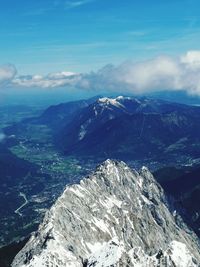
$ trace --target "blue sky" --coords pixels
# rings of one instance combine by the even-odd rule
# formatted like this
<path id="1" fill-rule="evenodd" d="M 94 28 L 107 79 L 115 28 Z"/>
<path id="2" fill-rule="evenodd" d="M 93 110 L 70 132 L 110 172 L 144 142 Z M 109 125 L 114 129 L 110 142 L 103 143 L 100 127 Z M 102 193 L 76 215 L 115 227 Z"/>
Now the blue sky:
<path id="1" fill-rule="evenodd" d="M 0 64 L 10 63 L 15 65 L 20 74 L 44 74 L 61 71 L 88 72 L 92 70 L 96 70 L 109 63 L 117 65 L 126 60 L 140 61 L 160 55 L 165 54 L 170 55 L 178 55 L 189 50 L 200 50 L 200 0 L 194 0 L 112 0 L 42 0 L 38 1 L 28 0 L 2 0 L 0 3 Z"/>

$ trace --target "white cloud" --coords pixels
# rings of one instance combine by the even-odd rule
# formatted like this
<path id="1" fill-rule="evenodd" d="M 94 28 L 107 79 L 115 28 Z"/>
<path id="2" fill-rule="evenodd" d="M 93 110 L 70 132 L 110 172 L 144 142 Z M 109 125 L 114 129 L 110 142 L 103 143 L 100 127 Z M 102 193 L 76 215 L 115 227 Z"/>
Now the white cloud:
<path id="1" fill-rule="evenodd" d="M 14 78 L 16 74 L 16 70 L 15 66 L 8 64 L 9 65 L 4 65 L 0 66 L 0 84 L 3 84 L 10 81 Z"/>
<path id="2" fill-rule="evenodd" d="M 117 67 L 109 66 L 105 67 L 101 70 L 94 74 L 87 76 L 91 83 L 90 84 L 91 87 L 96 88 L 102 87 L 115 91 L 121 90 L 122 88 L 126 91 L 129 91 L 133 93 L 145 93 L 166 90 L 184 90 L 191 94 L 196 94 L 200 95 L 200 51 L 189 51 L 184 55 L 180 56 L 176 58 L 167 56 L 160 56 L 151 60 L 140 62 L 126 62 Z"/>
<path id="3" fill-rule="evenodd" d="M 186 54 L 181 57 L 181 62 L 187 66 L 192 69 L 199 69 L 200 67 L 200 51 L 188 51 Z"/>
<path id="4" fill-rule="evenodd" d="M 12 83 L 14 86 L 32 88 L 32 87 L 47 88 L 51 88 L 60 87 L 68 85 L 71 86 L 76 83 L 79 78 L 79 75 L 72 72 L 66 72 L 62 71 L 64 72 L 52 73 L 51 73 L 45 76 L 39 75 L 32 75 L 34 76 L 29 75 L 16 77 L 16 78 L 12 80 Z"/>
<path id="5" fill-rule="evenodd" d="M 59 72 L 53 73 L 48 74 L 48 78 L 53 79 L 63 79 L 76 75 L 74 72 L 70 72 L 64 71 L 63 72 Z"/>
<path id="6" fill-rule="evenodd" d="M 189 51 L 182 56 L 176 57 L 162 56 L 149 60 L 141 62 L 126 62 L 116 67 L 112 65 L 108 65 L 96 72 L 92 72 L 87 74 L 77 74 L 70 72 L 62 71 L 64 72 L 51 73 L 45 76 L 38 75 L 30 76 L 15 76 L 16 72 L 15 68 L 11 65 L 0 67 L 0 81 L 10 81 L 10 85 L 15 87 L 34 88 L 32 87 L 43 88 L 71 87 L 87 90 L 95 90 L 99 93 L 107 91 L 117 92 L 146 93 L 165 90 L 186 90 L 188 93 L 200 95 L 200 51 Z"/>
<path id="7" fill-rule="evenodd" d="M 124 64 L 119 67 L 118 72 L 119 70 L 119 75 L 118 79 L 126 84 L 130 86 L 135 90 L 139 92 L 151 90 L 158 90 L 163 89 L 174 88 L 179 89 L 180 87 L 179 78 L 181 74 L 181 70 L 178 63 L 173 59 L 169 57 L 163 56 L 151 60 L 135 64 L 131 63 Z"/>
<path id="8" fill-rule="evenodd" d="M 95 1 L 93 0 L 77 0 L 69 1 L 69 0 L 65 2 L 65 7 L 68 9 L 75 8 L 89 3 Z"/>

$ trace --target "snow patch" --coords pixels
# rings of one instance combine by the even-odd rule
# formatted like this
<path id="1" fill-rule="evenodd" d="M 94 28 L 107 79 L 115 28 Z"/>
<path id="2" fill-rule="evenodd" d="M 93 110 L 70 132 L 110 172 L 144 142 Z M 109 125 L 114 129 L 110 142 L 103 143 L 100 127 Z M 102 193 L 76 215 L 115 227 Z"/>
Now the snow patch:
<path id="1" fill-rule="evenodd" d="M 141 196 L 143 200 L 146 204 L 150 205 L 152 203 L 143 195 L 141 195 Z"/>
<path id="2" fill-rule="evenodd" d="M 105 106 L 111 105 L 116 107 L 119 108 L 124 108 L 124 106 L 119 102 L 117 101 L 120 99 L 114 98 L 116 99 L 111 98 L 103 97 L 105 98 L 101 98 L 98 100 L 100 104 L 103 104 Z"/>
<path id="3" fill-rule="evenodd" d="M 87 132 L 84 125 L 81 125 L 80 131 L 79 134 L 79 139 L 80 141 L 84 138 L 87 133 Z"/>
<path id="4" fill-rule="evenodd" d="M 192 258 L 193 258 L 191 254 L 187 248 L 187 246 L 183 243 L 176 241 L 172 241 L 170 247 L 166 253 L 170 255 L 173 261 L 177 266 L 182 267 L 191 267 L 196 266 L 193 261 Z"/>
<path id="5" fill-rule="evenodd" d="M 100 219 L 99 221 L 98 219 L 94 217 L 93 220 L 93 222 L 97 228 L 99 228 L 101 231 L 106 232 L 110 234 L 110 232 L 107 226 L 104 221 L 105 220 Z"/>
<path id="6" fill-rule="evenodd" d="M 72 187 L 71 186 L 68 190 L 72 192 L 77 196 L 81 198 L 82 198 L 86 197 L 78 190 Z"/>
<path id="7" fill-rule="evenodd" d="M 116 207 L 121 208 L 122 203 L 123 202 L 119 200 L 115 197 L 113 196 L 111 197 L 107 197 L 104 203 L 104 204 L 108 210 L 112 209 L 113 207 L 114 206 L 118 206 Z"/>
<path id="8" fill-rule="evenodd" d="M 102 246 L 101 248 L 91 255 L 88 261 L 88 266 L 102 267 L 103 266 L 116 266 L 116 265 L 119 261 L 124 250 L 123 245 L 115 243 L 115 241 L 110 241 L 110 242 Z M 96 265 L 93 265 L 94 264 Z"/>

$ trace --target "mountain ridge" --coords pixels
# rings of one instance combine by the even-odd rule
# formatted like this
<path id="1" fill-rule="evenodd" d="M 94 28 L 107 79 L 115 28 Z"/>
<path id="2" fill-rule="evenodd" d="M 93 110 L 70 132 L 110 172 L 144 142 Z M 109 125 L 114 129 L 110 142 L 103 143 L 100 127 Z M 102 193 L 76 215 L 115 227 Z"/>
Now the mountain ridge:
<path id="1" fill-rule="evenodd" d="M 74 120 L 61 130 L 57 136 L 57 142 L 66 155 L 70 155 L 90 157 L 94 156 L 105 157 L 112 157 L 124 160 L 129 159 L 136 159 L 140 153 L 143 158 L 148 157 L 164 155 L 166 158 L 170 154 L 175 157 L 179 154 L 183 152 L 184 146 L 190 149 L 183 154 L 187 157 L 194 156 L 199 157 L 198 150 L 194 148 L 200 144 L 199 136 L 200 130 L 198 122 L 200 118 L 200 108 L 179 104 L 145 98 L 140 100 L 128 97 L 119 97 L 117 98 L 102 98 L 96 101 L 87 107 L 82 109 L 81 114 L 75 116 Z M 153 155 L 148 155 L 150 151 Z"/>
<path id="2" fill-rule="evenodd" d="M 198 239 L 195 235 L 184 223 L 178 214 L 169 203 L 165 194 L 160 186 L 154 179 L 152 175 L 145 166 L 138 172 L 132 170 L 123 162 L 108 160 L 97 167 L 96 171 L 86 178 L 85 178 L 78 184 L 67 186 L 64 192 L 49 211 L 47 212 L 43 222 L 39 228 L 22 250 L 15 258 L 11 267 L 69 266 L 78 267 L 101 266 L 105 267 L 112 266 L 138 266 L 142 267 L 153 266 L 173 266 L 180 267 L 197 266 L 200 262 L 200 248 Z"/>
<path id="3" fill-rule="evenodd" d="M 138 155 L 142 159 L 151 159 L 151 161 L 157 161 L 162 164 L 166 163 L 173 163 L 175 159 L 179 159 L 181 164 L 185 164 L 191 159 L 195 159 L 200 158 L 199 148 L 200 146 L 200 129 L 199 125 L 200 115 L 200 107 L 197 107 L 149 98 L 139 98 L 119 96 L 114 98 L 104 97 L 95 97 L 91 99 L 71 102 L 49 107 L 41 116 L 25 120 L 4 129 L 6 136 L 15 135 L 15 141 L 31 134 L 30 129 L 38 131 L 37 128 L 44 128 L 44 134 L 48 135 L 48 139 L 55 149 L 67 156 L 79 158 L 81 160 L 95 158 L 99 158 L 99 162 L 108 158 L 116 158 L 120 160 L 138 160 Z"/>

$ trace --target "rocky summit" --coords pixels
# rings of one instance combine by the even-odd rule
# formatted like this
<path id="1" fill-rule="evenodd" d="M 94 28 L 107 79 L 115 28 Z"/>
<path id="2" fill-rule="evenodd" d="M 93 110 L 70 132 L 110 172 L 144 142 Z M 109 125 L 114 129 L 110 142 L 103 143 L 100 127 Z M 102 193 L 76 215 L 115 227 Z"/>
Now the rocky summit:
<path id="1" fill-rule="evenodd" d="M 46 214 L 42 224 L 39 227 L 38 231 L 34 233 L 28 242 L 15 258 L 12 264 L 12 267 L 89 267 L 126 267 L 130 266 L 145 267 L 195 267 L 200 266 L 200 247 L 198 239 L 195 235 L 185 224 L 165 194 L 162 188 L 154 179 L 148 169 L 144 167 L 138 172 L 129 168 L 125 163 L 111 160 L 107 160 L 102 165 L 98 166 L 95 172 L 88 177 L 80 181 L 80 184 L 67 186 L 64 192 L 52 207 Z"/>

